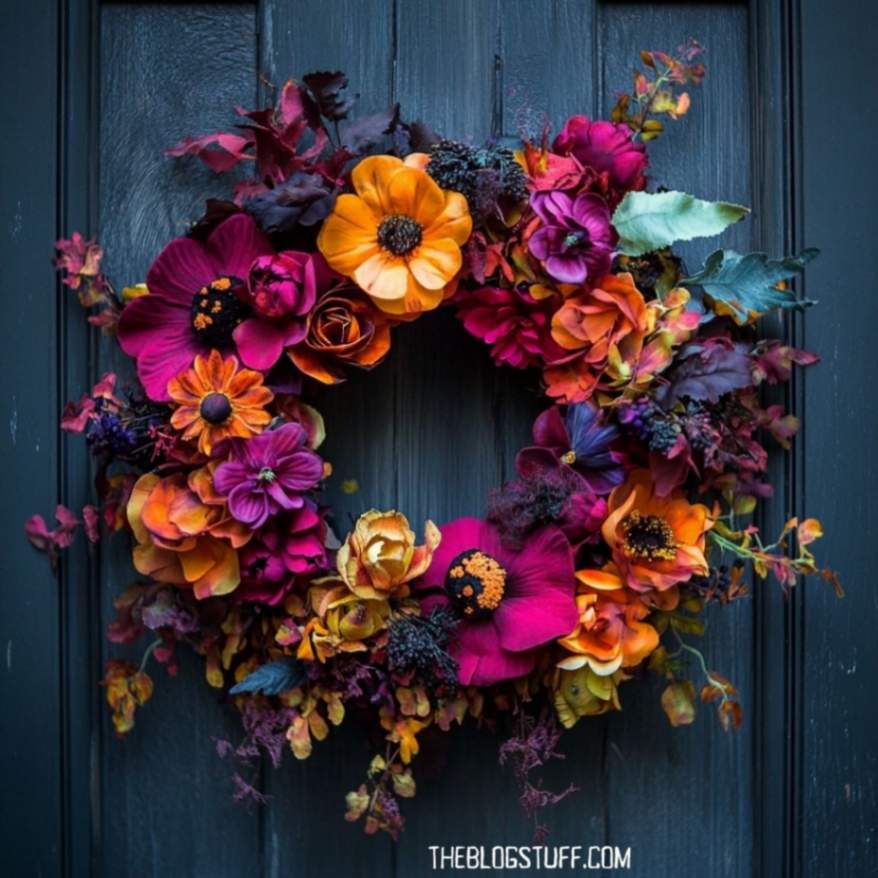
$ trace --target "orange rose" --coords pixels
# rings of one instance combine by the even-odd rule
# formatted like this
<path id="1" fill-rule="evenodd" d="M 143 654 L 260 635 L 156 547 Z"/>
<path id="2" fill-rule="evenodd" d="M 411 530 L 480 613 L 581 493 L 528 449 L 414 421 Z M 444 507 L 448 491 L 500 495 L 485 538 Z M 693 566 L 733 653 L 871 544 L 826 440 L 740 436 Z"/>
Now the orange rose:
<path id="1" fill-rule="evenodd" d="M 141 573 L 161 582 L 192 588 L 196 598 L 230 593 L 240 582 L 238 556 L 233 544 L 244 544 L 246 537 L 230 524 L 223 505 L 208 505 L 190 488 L 185 475 L 181 474 L 161 478 L 153 472 L 139 478 L 132 491 L 127 508 L 127 517 L 137 542 L 133 552 L 134 567 Z"/>
<path id="2" fill-rule="evenodd" d="M 558 666 L 567 670 L 575 670 L 587 665 L 598 676 L 608 676 L 620 669 L 639 665 L 659 644 L 658 632 L 644 621 L 651 609 L 644 604 L 639 595 L 624 589 L 596 589 L 580 580 L 577 590 L 576 602 L 580 617 L 577 627 L 567 636 L 559 640 L 560 645 L 573 654 L 559 662 Z"/>
<path id="3" fill-rule="evenodd" d="M 546 368 L 544 373 L 549 395 L 567 403 L 581 402 L 590 398 L 605 372 L 614 380 L 623 379 L 639 358 L 645 338 L 654 323 L 654 315 L 637 289 L 630 274 L 606 275 L 594 288 L 567 299 L 552 318 L 552 339 L 571 354 Z"/>
<path id="4" fill-rule="evenodd" d="M 325 295 L 319 300 L 308 318 L 307 333 L 303 341 L 290 350 L 290 357 L 299 370 L 325 384 L 335 384 L 344 380 L 344 366 L 349 365 L 369 369 L 378 364 L 390 350 L 390 324 L 385 316 L 370 304 L 367 298 L 352 289 Z"/>

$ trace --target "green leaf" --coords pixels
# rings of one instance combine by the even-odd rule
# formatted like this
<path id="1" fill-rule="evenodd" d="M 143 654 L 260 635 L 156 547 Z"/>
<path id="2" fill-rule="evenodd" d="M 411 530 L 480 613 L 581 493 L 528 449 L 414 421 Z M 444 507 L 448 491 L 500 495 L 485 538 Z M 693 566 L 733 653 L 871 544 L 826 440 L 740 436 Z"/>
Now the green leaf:
<path id="1" fill-rule="evenodd" d="M 288 658 L 265 664 L 257 668 L 240 682 L 230 689 L 230 694 L 240 694 L 250 692 L 262 692 L 266 695 L 276 695 L 283 691 L 294 688 L 302 683 L 306 677 L 305 669 L 300 662 L 292 658 Z"/>
<path id="2" fill-rule="evenodd" d="M 770 259 L 763 253 L 751 253 L 743 255 L 731 250 L 718 250 L 709 256 L 700 272 L 679 282 L 680 286 L 691 287 L 700 286 L 711 300 L 716 313 L 730 313 L 738 323 L 744 323 L 754 314 L 762 314 L 775 308 L 804 308 L 815 303 L 810 300 L 796 298 L 794 290 L 778 288 L 779 283 L 788 279 L 802 270 L 804 266 L 818 255 L 819 251 L 813 248 L 804 250 L 801 254 L 777 260 Z"/>
<path id="3" fill-rule="evenodd" d="M 708 202 L 682 192 L 672 191 L 662 193 L 628 192 L 618 206 L 611 221 L 620 238 L 619 250 L 623 255 L 638 256 L 669 246 L 677 241 L 687 241 L 694 238 L 718 235 L 731 225 L 737 222 L 749 213 L 749 209 L 739 205 L 723 202 Z"/>

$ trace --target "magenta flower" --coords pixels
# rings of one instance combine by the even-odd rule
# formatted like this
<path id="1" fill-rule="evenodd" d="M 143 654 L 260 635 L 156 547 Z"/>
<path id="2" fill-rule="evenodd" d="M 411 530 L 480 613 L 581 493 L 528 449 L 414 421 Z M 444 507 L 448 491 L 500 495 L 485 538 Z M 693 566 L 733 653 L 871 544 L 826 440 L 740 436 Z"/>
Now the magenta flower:
<path id="1" fill-rule="evenodd" d="M 572 550 L 564 534 L 555 526 L 546 526 L 528 535 L 520 549 L 512 550 L 504 546 L 496 529 L 489 523 L 473 518 L 462 518 L 441 527 L 442 540 L 423 579 L 422 609 L 427 612 L 435 605 L 449 606 L 461 617 L 448 650 L 459 666 L 459 682 L 463 685 L 488 685 L 527 674 L 536 666 L 539 647 L 569 633 L 575 626 L 578 618 L 574 599 L 575 583 Z M 426 590 L 441 589 L 441 594 L 426 594 Z"/>
<path id="2" fill-rule="evenodd" d="M 608 186 L 616 190 L 639 190 L 645 187 L 645 173 L 648 161 L 644 145 L 632 140 L 632 133 L 626 125 L 603 121 L 593 121 L 582 115 L 569 118 L 552 146 L 556 152 L 574 157 L 584 166 L 592 169 L 600 175 L 606 175 Z"/>
<path id="3" fill-rule="evenodd" d="M 589 278 L 596 279 L 606 274 L 611 265 L 615 236 L 610 221 L 610 212 L 605 201 L 599 196 L 585 191 L 574 198 L 560 190 L 533 193 L 530 204 L 542 222 L 530 237 L 528 247 L 532 255 L 542 262 L 548 274 L 561 283 L 582 284 Z"/>
<path id="4" fill-rule="evenodd" d="M 138 375 L 149 397 L 158 401 L 168 401 L 167 382 L 191 366 L 197 353 L 206 355 L 214 348 L 224 353 L 235 353 L 234 331 L 249 314 L 246 282 L 254 259 L 274 252 L 269 242 L 247 214 L 235 214 L 218 225 L 205 242 L 187 237 L 176 238 L 165 247 L 150 267 L 147 277 L 148 295 L 136 298 L 123 309 L 118 328 L 119 343 L 127 355 L 136 358 Z"/>
<path id="5" fill-rule="evenodd" d="M 491 346 L 491 356 L 497 365 L 507 365 L 521 369 L 554 361 L 567 353 L 555 343 L 551 336 L 551 318 L 554 308 L 552 299 L 536 300 L 529 292 L 497 287 L 484 287 L 464 295 L 458 302 L 458 315 L 468 332 Z"/>
<path id="6" fill-rule="evenodd" d="M 271 368 L 280 358 L 285 348 L 301 341 L 307 333 L 306 316 L 315 304 L 318 294 L 328 289 L 335 278 L 321 256 L 295 251 L 284 251 L 275 255 L 268 254 L 257 257 L 249 271 L 247 293 L 249 303 L 255 313 L 237 326 L 233 333 L 233 338 L 243 362 L 248 367 L 265 371 Z"/>
<path id="7" fill-rule="evenodd" d="M 276 605 L 295 586 L 297 577 L 312 574 L 327 568 L 327 559 L 325 547 L 326 525 L 320 512 L 311 501 L 307 500 L 302 507 L 276 517 L 256 533 L 251 541 L 239 551 L 241 583 L 234 593 L 237 599 Z"/>
<path id="8" fill-rule="evenodd" d="M 214 485 L 218 494 L 227 496 L 229 511 L 233 518 L 255 529 L 261 528 L 269 518 L 283 510 L 300 509 L 305 503 L 304 493 L 315 487 L 323 476 L 323 462 L 320 456 L 307 447 L 307 434 L 300 425 L 289 423 L 275 430 L 270 430 L 249 439 L 234 439 L 227 442 L 231 460 L 217 467 L 214 477 Z"/>

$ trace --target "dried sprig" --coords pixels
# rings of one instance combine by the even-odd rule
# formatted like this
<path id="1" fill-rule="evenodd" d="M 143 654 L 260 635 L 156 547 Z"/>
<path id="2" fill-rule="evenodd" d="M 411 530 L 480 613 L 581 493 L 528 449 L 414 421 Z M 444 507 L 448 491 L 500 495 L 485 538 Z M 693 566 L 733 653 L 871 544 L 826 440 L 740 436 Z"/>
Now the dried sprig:
<path id="1" fill-rule="evenodd" d="M 688 92 L 681 89 L 688 84 L 699 86 L 705 74 L 705 64 L 697 59 L 706 51 L 696 40 L 690 38 L 688 42 L 677 49 L 674 56 L 660 51 L 642 51 L 640 56 L 646 70 L 634 70 L 632 94 L 620 93 L 611 115 L 612 121 L 625 123 L 632 130 L 634 139 L 639 139 L 645 142 L 656 138 L 663 131 L 664 123 L 654 116 L 665 116 L 676 121 L 687 113 L 691 102 Z"/>

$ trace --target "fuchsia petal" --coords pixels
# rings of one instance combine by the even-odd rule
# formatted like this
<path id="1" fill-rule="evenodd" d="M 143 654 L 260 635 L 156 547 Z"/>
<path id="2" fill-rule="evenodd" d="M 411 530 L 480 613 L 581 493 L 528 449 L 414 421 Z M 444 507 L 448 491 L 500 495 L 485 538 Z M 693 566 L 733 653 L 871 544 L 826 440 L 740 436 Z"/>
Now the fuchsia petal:
<path id="1" fill-rule="evenodd" d="M 273 248 L 265 235 L 261 232 L 252 218 L 248 214 L 240 213 L 232 216 L 220 223 L 207 240 L 206 251 L 213 266 L 222 267 L 214 276 L 229 275 L 245 280 L 248 276 L 251 265 L 256 258 L 273 252 Z"/>
<path id="2" fill-rule="evenodd" d="M 147 285 L 150 299 L 157 299 L 172 305 L 184 305 L 187 310 L 195 293 L 218 276 L 215 265 L 201 243 L 189 237 L 181 237 L 173 240 L 163 249 L 150 268 L 147 277 Z M 126 307 L 125 312 L 135 304 L 145 300 L 145 297 L 136 299 Z"/>
<path id="3" fill-rule="evenodd" d="M 278 361 L 283 353 L 285 341 L 284 330 L 276 323 L 256 317 L 244 321 L 235 328 L 233 336 L 240 357 L 245 366 L 262 371 L 267 371 Z"/>

